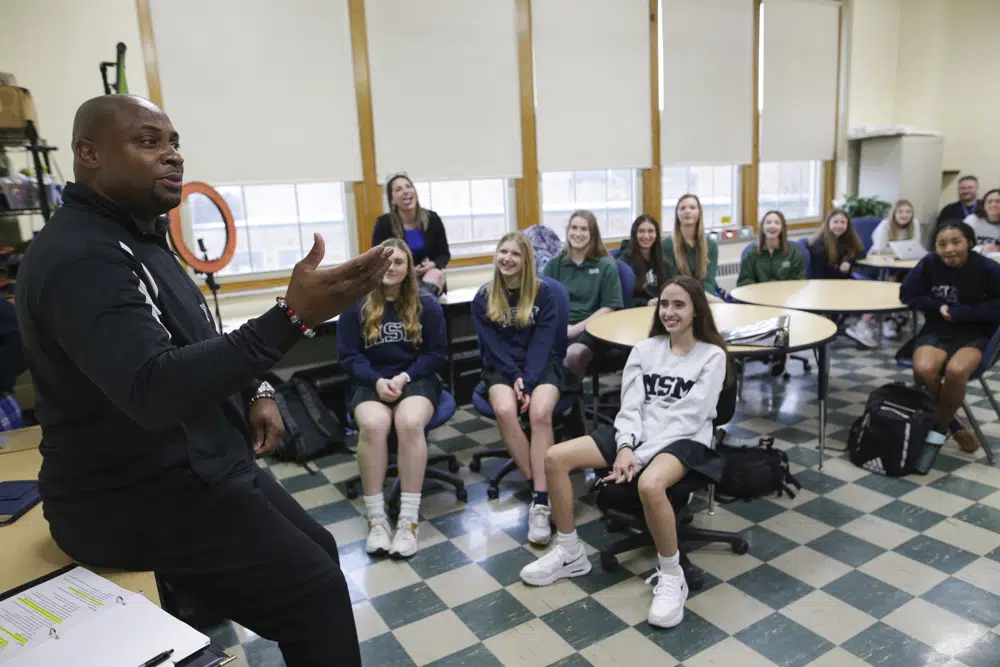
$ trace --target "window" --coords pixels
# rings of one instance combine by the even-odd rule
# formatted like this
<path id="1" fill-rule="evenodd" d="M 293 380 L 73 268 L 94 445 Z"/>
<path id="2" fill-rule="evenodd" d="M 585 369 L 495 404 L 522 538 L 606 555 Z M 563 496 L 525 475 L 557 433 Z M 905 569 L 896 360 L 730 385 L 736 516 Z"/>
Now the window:
<path id="1" fill-rule="evenodd" d="M 788 220 L 820 218 L 822 214 L 821 202 L 823 193 L 823 163 L 819 161 L 806 161 L 802 162 L 761 162 L 759 168 L 758 220 L 766 211 L 774 209 L 780 210 Z"/>
<path id="2" fill-rule="evenodd" d="M 728 227 L 738 227 L 740 206 L 739 189 L 739 168 L 733 165 L 721 166 L 681 167 L 664 167 L 662 183 L 662 217 L 661 224 L 664 231 L 672 231 L 675 207 L 680 197 L 689 192 L 698 196 L 703 208 L 703 221 L 706 230 Z"/>
<path id="3" fill-rule="evenodd" d="M 466 257 L 493 254 L 500 238 L 512 228 L 508 212 L 507 182 L 503 179 L 485 179 L 479 180 L 420 182 L 414 183 L 422 207 L 434 211 L 441 217 L 447 233 L 450 250 L 453 257 Z"/>
<path id="4" fill-rule="evenodd" d="M 222 186 L 215 188 L 229 205 L 237 231 L 236 253 L 232 261 L 219 275 L 226 276 L 269 272 L 288 271 L 311 247 L 313 233 L 319 232 L 327 243 L 323 264 L 334 264 L 345 261 L 350 255 L 350 241 L 345 212 L 344 191 L 342 183 L 302 183 L 241 186 Z M 194 195 L 185 200 L 184 220 L 186 240 L 191 249 L 197 251 L 199 239 L 204 242 L 208 256 L 214 258 L 221 255 L 226 239 L 225 227 L 220 213 L 207 197 Z"/>
<path id="5" fill-rule="evenodd" d="M 639 185 L 635 170 L 625 169 L 609 169 L 607 170 L 560 172 L 543 173 L 541 181 L 542 223 L 554 230 L 564 240 L 569 218 L 573 211 L 583 209 L 593 212 L 597 219 L 602 237 L 605 241 L 629 237 L 632 222 L 637 215 L 637 203 L 640 198 Z"/>

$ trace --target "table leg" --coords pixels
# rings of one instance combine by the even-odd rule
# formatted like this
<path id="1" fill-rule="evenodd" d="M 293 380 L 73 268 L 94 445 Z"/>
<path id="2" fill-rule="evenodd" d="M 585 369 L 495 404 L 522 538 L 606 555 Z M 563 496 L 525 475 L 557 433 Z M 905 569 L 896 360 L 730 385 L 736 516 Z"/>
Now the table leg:
<path id="1" fill-rule="evenodd" d="M 826 401 L 828 393 L 829 373 L 829 362 L 828 345 L 825 344 L 819 347 L 818 354 L 818 392 L 819 414 L 819 470 L 823 471 L 825 450 L 826 430 Z"/>

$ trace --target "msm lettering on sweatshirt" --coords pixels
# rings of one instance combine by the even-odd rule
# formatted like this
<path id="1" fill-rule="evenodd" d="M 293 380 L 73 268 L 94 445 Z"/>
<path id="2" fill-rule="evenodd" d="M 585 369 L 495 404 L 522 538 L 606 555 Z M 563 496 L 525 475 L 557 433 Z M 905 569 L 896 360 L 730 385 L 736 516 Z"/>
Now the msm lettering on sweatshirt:
<path id="1" fill-rule="evenodd" d="M 680 377 L 655 374 L 644 374 L 643 376 L 646 398 L 647 401 L 653 398 L 660 397 L 670 397 L 678 400 L 686 396 L 695 385 L 695 381 L 685 379 Z"/>

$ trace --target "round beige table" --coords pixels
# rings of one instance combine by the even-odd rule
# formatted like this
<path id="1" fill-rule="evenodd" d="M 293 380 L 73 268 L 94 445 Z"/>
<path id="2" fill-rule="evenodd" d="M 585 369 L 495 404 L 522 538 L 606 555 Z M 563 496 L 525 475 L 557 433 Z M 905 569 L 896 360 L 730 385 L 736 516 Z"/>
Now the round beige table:
<path id="1" fill-rule="evenodd" d="M 719 331 L 749 325 L 782 315 L 789 316 L 789 348 L 783 351 L 791 352 L 814 348 L 818 350 L 819 470 L 823 468 L 825 448 L 826 414 L 826 400 L 828 392 L 829 368 L 828 343 L 836 337 L 838 330 L 836 324 L 828 318 L 800 310 L 743 304 L 712 303 L 710 306 Z M 648 338 L 655 308 L 650 306 L 616 311 L 593 319 L 587 325 L 587 332 L 602 343 L 617 347 L 629 348 Z M 746 358 L 772 355 L 776 348 L 734 345 L 726 347 L 733 357 Z"/>
<path id="2" fill-rule="evenodd" d="M 899 283 L 859 280 L 813 280 L 780 281 L 754 284 L 735 288 L 730 294 L 735 301 L 751 304 L 799 310 L 818 313 L 885 313 L 909 309 L 899 299 Z"/>

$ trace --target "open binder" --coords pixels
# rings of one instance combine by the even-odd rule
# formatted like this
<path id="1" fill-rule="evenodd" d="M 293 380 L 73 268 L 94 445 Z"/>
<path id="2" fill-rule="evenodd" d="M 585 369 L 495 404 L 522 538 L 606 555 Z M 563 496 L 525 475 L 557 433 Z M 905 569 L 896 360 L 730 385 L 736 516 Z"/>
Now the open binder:
<path id="1" fill-rule="evenodd" d="M 727 329 L 722 332 L 726 345 L 737 345 L 768 348 L 787 348 L 789 344 L 789 316 L 783 315 L 749 325 Z"/>
<path id="2" fill-rule="evenodd" d="M 162 667 L 189 663 L 209 646 L 209 638 L 162 610 L 140 594 L 128 591 L 80 566 L 69 566 L 0 596 L 0 667 L 44 667 L 60 665 L 79 667 L 136 667 L 165 650 L 173 650 L 171 657 Z"/>

